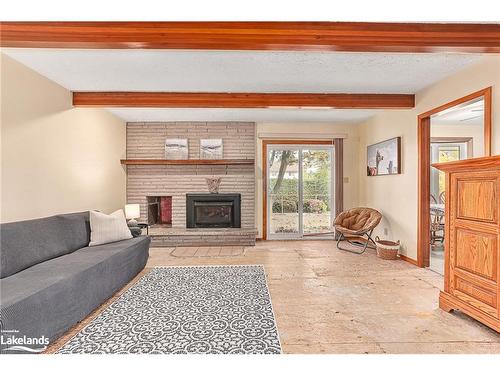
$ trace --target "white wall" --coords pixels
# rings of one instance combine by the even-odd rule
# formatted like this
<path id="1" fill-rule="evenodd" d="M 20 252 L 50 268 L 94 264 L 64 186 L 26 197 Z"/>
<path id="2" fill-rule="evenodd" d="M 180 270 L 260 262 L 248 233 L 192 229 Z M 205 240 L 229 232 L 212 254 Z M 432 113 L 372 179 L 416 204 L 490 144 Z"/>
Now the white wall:
<path id="1" fill-rule="evenodd" d="M 434 122 L 431 118 L 431 125 L 430 129 L 431 137 L 455 137 L 472 138 L 472 157 L 479 157 L 484 156 L 484 126 L 481 124 L 469 125 L 461 123 L 441 124 Z"/>
<path id="2" fill-rule="evenodd" d="M 258 237 L 262 237 L 263 201 L 263 190 L 262 169 L 263 165 L 262 154 L 262 139 L 260 138 L 263 134 L 277 136 L 281 139 L 287 139 L 287 135 L 291 134 L 298 135 L 304 134 L 304 139 L 309 138 L 314 139 L 314 134 L 344 134 L 348 136 L 344 141 L 344 180 L 347 178 L 349 182 L 344 182 L 344 208 L 349 208 L 357 206 L 358 198 L 358 184 L 359 172 L 358 174 L 359 163 L 364 164 L 363 160 L 359 160 L 358 149 L 358 127 L 354 124 L 312 123 L 257 123 L 256 171 L 256 224 L 259 232 Z"/>
<path id="3" fill-rule="evenodd" d="M 359 167 L 359 204 L 379 209 L 385 217 L 375 234 L 382 235 L 385 227 L 388 231 L 388 237 L 402 240 L 402 253 L 414 259 L 417 258 L 417 166 L 418 161 L 417 146 L 417 118 L 419 114 L 492 85 L 493 89 L 492 104 L 493 108 L 492 137 L 492 154 L 500 154 L 500 55 L 490 55 L 484 57 L 477 63 L 421 91 L 416 94 L 416 108 L 409 110 L 387 110 L 359 125 L 359 157 L 361 161 Z M 371 144 L 391 138 L 397 136 L 402 136 L 402 175 L 367 177 L 365 164 L 366 154 L 366 147 Z"/>
<path id="4" fill-rule="evenodd" d="M 54 214 L 93 209 L 109 212 L 122 207 L 125 203 L 126 178 L 124 169 L 118 159 L 125 157 L 125 123 L 102 109 L 71 108 L 71 92 L 1 53 L 1 223 L 46 216 Z"/>

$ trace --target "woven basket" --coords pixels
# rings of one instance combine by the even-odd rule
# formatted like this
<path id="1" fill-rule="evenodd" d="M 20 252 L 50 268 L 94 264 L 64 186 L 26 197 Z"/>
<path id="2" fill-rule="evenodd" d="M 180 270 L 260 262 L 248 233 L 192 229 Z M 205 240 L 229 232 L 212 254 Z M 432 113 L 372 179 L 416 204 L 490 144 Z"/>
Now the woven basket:
<path id="1" fill-rule="evenodd" d="M 400 248 L 400 244 L 399 240 L 396 242 L 385 240 L 381 240 L 377 236 L 375 240 L 377 252 L 377 256 L 382 259 L 389 260 L 398 260 L 398 252 Z"/>
<path id="2" fill-rule="evenodd" d="M 223 177 L 211 177 L 209 178 L 205 178 L 209 192 L 213 194 L 217 194 L 219 192 L 219 188 L 222 178 Z"/>

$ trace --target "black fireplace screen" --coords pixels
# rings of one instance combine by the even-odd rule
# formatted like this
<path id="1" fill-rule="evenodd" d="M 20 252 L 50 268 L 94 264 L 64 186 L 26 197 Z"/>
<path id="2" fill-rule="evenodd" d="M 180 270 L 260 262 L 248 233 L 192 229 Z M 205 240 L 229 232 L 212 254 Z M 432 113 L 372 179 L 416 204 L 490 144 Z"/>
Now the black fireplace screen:
<path id="1" fill-rule="evenodd" d="M 186 199 L 186 224 L 188 228 L 239 228 L 241 224 L 240 202 L 241 198 L 240 194 L 187 194 Z"/>
<path id="2" fill-rule="evenodd" d="M 233 204 L 228 202 L 223 202 L 219 203 L 215 202 L 195 202 L 195 210 L 196 224 L 211 226 L 219 226 L 230 227 L 232 220 L 232 208 Z"/>

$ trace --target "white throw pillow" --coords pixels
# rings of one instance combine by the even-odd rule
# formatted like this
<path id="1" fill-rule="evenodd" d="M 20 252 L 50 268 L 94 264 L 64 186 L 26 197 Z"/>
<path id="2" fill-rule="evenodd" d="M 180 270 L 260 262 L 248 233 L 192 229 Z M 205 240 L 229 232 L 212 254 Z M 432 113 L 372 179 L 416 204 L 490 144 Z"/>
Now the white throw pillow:
<path id="1" fill-rule="evenodd" d="M 109 215 L 96 211 L 90 211 L 90 221 L 91 237 L 89 246 L 94 246 L 122 240 L 129 239 L 133 237 L 128 227 L 123 210 L 120 209 Z"/>

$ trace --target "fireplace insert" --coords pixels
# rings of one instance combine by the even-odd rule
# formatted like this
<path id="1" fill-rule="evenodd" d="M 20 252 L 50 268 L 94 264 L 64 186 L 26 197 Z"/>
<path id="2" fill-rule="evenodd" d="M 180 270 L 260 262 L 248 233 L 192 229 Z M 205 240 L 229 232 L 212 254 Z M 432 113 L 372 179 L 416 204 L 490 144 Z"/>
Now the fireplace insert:
<path id="1" fill-rule="evenodd" d="M 241 228 L 241 195 L 232 193 L 226 194 L 186 194 L 186 224 L 187 228 Z"/>

